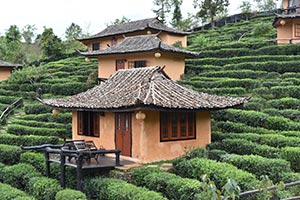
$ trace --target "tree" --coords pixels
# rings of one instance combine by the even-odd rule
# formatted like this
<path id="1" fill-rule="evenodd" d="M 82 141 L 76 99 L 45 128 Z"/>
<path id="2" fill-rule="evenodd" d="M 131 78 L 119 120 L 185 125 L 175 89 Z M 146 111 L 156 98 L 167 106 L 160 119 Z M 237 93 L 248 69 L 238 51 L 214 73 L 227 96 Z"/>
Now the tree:
<path id="1" fill-rule="evenodd" d="M 166 16 L 170 11 L 170 1 L 168 0 L 153 0 L 154 5 L 159 8 L 155 9 L 153 9 L 153 11 L 160 19 L 163 23 L 166 23 L 166 17 L 168 16 Z"/>
<path id="2" fill-rule="evenodd" d="M 223 13 L 229 5 L 229 0 L 193 0 L 194 6 L 194 7 L 199 9 L 197 13 L 196 12 L 196 16 L 202 18 L 204 22 L 205 21 L 210 18 L 211 28 L 214 29 L 214 24 L 215 18 L 218 13 Z"/>
<path id="3" fill-rule="evenodd" d="M 268 11 L 276 9 L 277 4 L 276 4 L 275 0 L 254 0 L 257 4 L 258 9 L 264 11 Z"/>
<path id="4" fill-rule="evenodd" d="M 250 13 L 251 12 L 251 8 L 252 6 L 250 2 L 248 1 L 242 1 L 242 4 L 238 7 L 240 8 L 242 13 Z"/>
<path id="5" fill-rule="evenodd" d="M 48 28 L 44 27 L 44 31 L 43 32 L 38 38 L 40 47 L 41 47 L 43 54 L 44 57 L 51 57 L 49 58 L 58 57 L 62 55 L 62 53 L 63 45 L 61 39 L 55 35 L 52 29 L 53 28 Z"/>
<path id="6" fill-rule="evenodd" d="M 182 4 L 183 1 L 181 0 L 171 0 L 171 8 L 172 6 L 174 10 L 173 11 L 173 15 L 171 25 L 175 28 L 179 28 L 180 25 L 182 21 L 182 17 L 181 8 L 180 8 Z"/>
<path id="7" fill-rule="evenodd" d="M 74 23 L 70 23 L 72 24 L 66 29 L 65 33 L 65 37 L 67 40 L 68 41 L 72 41 L 82 36 L 82 28 L 78 25 Z"/>
<path id="8" fill-rule="evenodd" d="M 11 25 L 9 29 L 6 31 L 5 35 L 1 40 L 0 55 L 2 58 L 4 60 L 17 63 L 21 63 L 25 60 L 23 48 L 21 41 L 21 33 L 19 29 L 16 25 Z"/>
<path id="9" fill-rule="evenodd" d="M 124 24 L 127 23 L 131 21 L 130 19 L 124 16 L 120 19 L 118 18 L 111 22 L 105 25 L 107 25 L 108 26 L 120 24 Z"/>
<path id="10" fill-rule="evenodd" d="M 31 44 L 34 36 L 36 35 L 35 32 L 37 30 L 35 26 L 36 25 L 29 25 L 29 24 L 23 27 L 25 28 L 22 29 L 22 33 L 21 33 L 23 38 L 27 44 Z"/>

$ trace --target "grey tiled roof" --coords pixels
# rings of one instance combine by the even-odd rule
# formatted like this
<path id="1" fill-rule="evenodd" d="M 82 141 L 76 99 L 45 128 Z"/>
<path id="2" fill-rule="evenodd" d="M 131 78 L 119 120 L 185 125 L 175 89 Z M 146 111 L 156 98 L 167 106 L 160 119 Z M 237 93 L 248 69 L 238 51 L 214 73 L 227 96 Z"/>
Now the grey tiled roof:
<path id="1" fill-rule="evenodd" d="M 149 19 L 145 19 L 129 22 L 124 24 L 120 24 L 109 26 L 105 29 L 102 31 L 96 34 L 89 37 L 83 38 L 79 38 L 79 41 L 92 39 L 105 37 L 114 35 L 123 34 L 129 33 L 137 31 L 142 31 L 148 28 L 154 29 L 159 31 L 163 31 L 171 33 L 184 35 L 191 34 L 188 32 L 186 32 L 174 29 L 167 26 L 161 22 L 156 18 L 147 18 Z"/>
<path id="2" fill-rule="evenodd" d="M 20 67 L 23 65 L 19 64 L 16 64 L 3 61 L 0 60 L 0 67 L 11 67 L 12 68 L 16 67 Z"/>
<path id="3" fill-rule="evenodd" d="M 119 70 L 106 81 L 95 87 L 79 94 L 66 98 L 42 100 L 44 104 L 54 107 L 76 110 L 118 111 L 120 110 L 127 111 L 140 109 L 149 110 L 155 109 L 158 110 L 170 109 L 168 110 L 186 110 L 193 111 L 222 109 L 241 105 L 249 99 L 248 97 L 238 97 L 218 96 L 200 92 L 197 92 L 189 88 L 183 86 L 168 78 L 161 67 L 146 67 L 144 68 L 138 68 L 122 70 Z"/>
<path id="4" fill-rule="evenodd" d="M 199 55 L 199 53 L 194 52 L 175 47 L 164 42 L 156 35 L 152 34 L 153 35 L 145 35 L 129 37 L 126 38 L 121 42 L 114 46 L 106 48 L 107 49 L 88 52 L 89 51 L 84 52 L 80 52 L 82 55 L 89 56 L 107 55 L 114 54 L 120 54 L 131 53 L 144 52 L 155 51 L 170 52 L 180 54 L 182 54 L 188 57 L 195 57 Z"/>
<path id="5" fill-rule="evenodd" d="M 300 18 L 300 14 L 294 13 L 292 14 L 276 14 L 276 17 L 275 17 L 273 22 L 273 26 L 275 26 L 275 25 L 279 19 L 287 19 Z"/>

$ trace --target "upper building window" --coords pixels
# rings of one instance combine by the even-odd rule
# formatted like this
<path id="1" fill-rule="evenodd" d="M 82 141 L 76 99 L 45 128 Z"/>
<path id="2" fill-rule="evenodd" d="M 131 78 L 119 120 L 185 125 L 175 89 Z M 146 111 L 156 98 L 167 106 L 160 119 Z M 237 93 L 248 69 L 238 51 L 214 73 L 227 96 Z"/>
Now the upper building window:
<path id="1" fill-rule="evenodd" d="M 93 43 L 92 46 L 92 51 L 96 51 L 100 49 L 100 43 Z"/>
<path id="2" fill-rule="evenodd" d="M 117 43 L 117 38 L 113 37 L 111 41 L 111 46 L 115 46 Z"/>
<path id="3" fill-rule="evenodd" d="M 78 135 L 82 135 L 94 137 L 99 137 L 100 135 L 100 114 L 96 112 L 84 112 L 79 111 L 78 114 L 77 118 L 78 128 Z"/>
<path id="4" fill-rule="evenodd" d="M 137 68 L 146 67 L 146 60 L 140 60 L 136 61 L 128 61 L 128 68 Z"/>
<path id="5" fill-rule="evenodd" d="M 163 141 L 186 140 L 184 139 L 195 139 L 196 137 L 196 126 L 195 128 L 196 122 L 195 124 L 196 118 L 195 113 L 181 112 L 161 112 L 160 115 L 160 140 Z"/>

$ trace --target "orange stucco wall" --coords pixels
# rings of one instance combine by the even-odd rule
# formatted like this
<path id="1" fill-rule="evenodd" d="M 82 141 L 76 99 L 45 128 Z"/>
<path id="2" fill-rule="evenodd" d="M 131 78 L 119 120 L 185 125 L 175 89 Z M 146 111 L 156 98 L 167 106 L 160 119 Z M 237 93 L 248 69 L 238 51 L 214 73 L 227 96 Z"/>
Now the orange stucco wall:
<path id="1" fill-rule="evenodd" d="M 210 112 L 199 112 L 196 116 L 196 139 L 164 142 L 160 142 L 160 113 L 157 111 L 143 111 L 146 115 L 145 120 L 136 119 L 136 112 L 132 114 L 132 159 L 140 163 L 145 163 L 163 160 L 169 160 L 182 155 L 185 151 L 187 149 L 195 147 L 204 147 L 211 142 L 211 137 Z M 75 110 L 73 113 L 73 139 L 78 139 L 93 140 L 98 147 L 102 146 L 107 149 L 114 149 L 115 147 L 114 113 L 106 113 L 100 117 L 100 138 L 81 136 L 77 136 L 77 114 Z"/>
<path id="2" fill-rule="evenodd" d="M 277 43 L 280 44 L 289 44 L 291 39 L 292 43 L 299 43 L 300 41 L 300 37 L 296 37 L 295 32 L 295 30 L 296 24 L 300 25 L 300 19 L 283 19 L 285 20 L 285 24 L 284 25 L 280 25 L 280 22 L 277 26 Z"/>
<path id="3" fill-rule="evenodd" d="M 2 67 L 0 69 L 0 81 L 7 80 L 11 74 L 12 72 L 12 68 Z"/>
<path id="4" fill-rule="evenodd" d="M 156 58 L 154 55 L 155 51 L 151 53 L 143 54 L 131 54 L 123 55 L 107 56 L 103 56 L 98 58 L 98 77 L 102 78 L 106 78 L 110 77 L 113 73 L 115 73 L 116 66 L 115 65 L 116 59 L 124 59 L 126 60 L 125 65 L 125 69 L 128 69 L 128 61 L 145 60 L 147 61 L 147 66 L 166 66 L 164 70 L 170 77 L 171 79 L 175 80 L 179 80 L 182 74 L 184 74 L 185 64 L 184 57 L 179 55 L 178 56 L 162 52 L 160 58 Z"/>
<path id="5" fill-rule="evenodd" d="M 289 1 L 288 3 L 288 1 L 290 0 L 283 0 L 282 3 L 282 8 L 284 9 L 288 8 Z"/>

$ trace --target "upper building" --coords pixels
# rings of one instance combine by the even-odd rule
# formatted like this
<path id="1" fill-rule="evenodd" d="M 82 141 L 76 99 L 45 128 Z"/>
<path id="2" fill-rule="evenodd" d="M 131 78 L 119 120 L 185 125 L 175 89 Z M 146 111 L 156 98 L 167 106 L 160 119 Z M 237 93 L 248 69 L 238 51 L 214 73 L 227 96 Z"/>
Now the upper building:
<path id="1" fill-rule="evenodd" d="M 10 76 L 14 68 L 23 66 L 19 64 L 15 64 L 3 61 L 0 60 L 0 81 L 7 80 Z"/>
<path id="2" fill-rule="evenodd" d="M 288 44 L 299 43 L 300 41 L 300 1 L 298 0 L 283 0 L 282 3 L 282 12 L 281 14 L 277 14 L 274 20 L 273 25 L 277 30 L 277 43 L 280 44 Z"/>
<path id="3" fill-rule="evenodd" d="M 173 80 L 179 80 L 182 74 L 184 74 L 185 62 L 185 58 L 190 57 L 194 57 L 198 55 L 197 53 L 182 49 L 187 46 L 187 35 L 190 33 L 181 31 L 168 27 L 162 23 L 156 18 L 151 18 L 131 22 L 124 24 L 113 25 L 96 34 L 86 38 L 78 39 L 87 46 L 87 51 L 80 53 L 88 58 L 98 58 L 98 78 L 108 78 L 118 70 L 151 66 L 165 66 L 165 70 Z"/>

